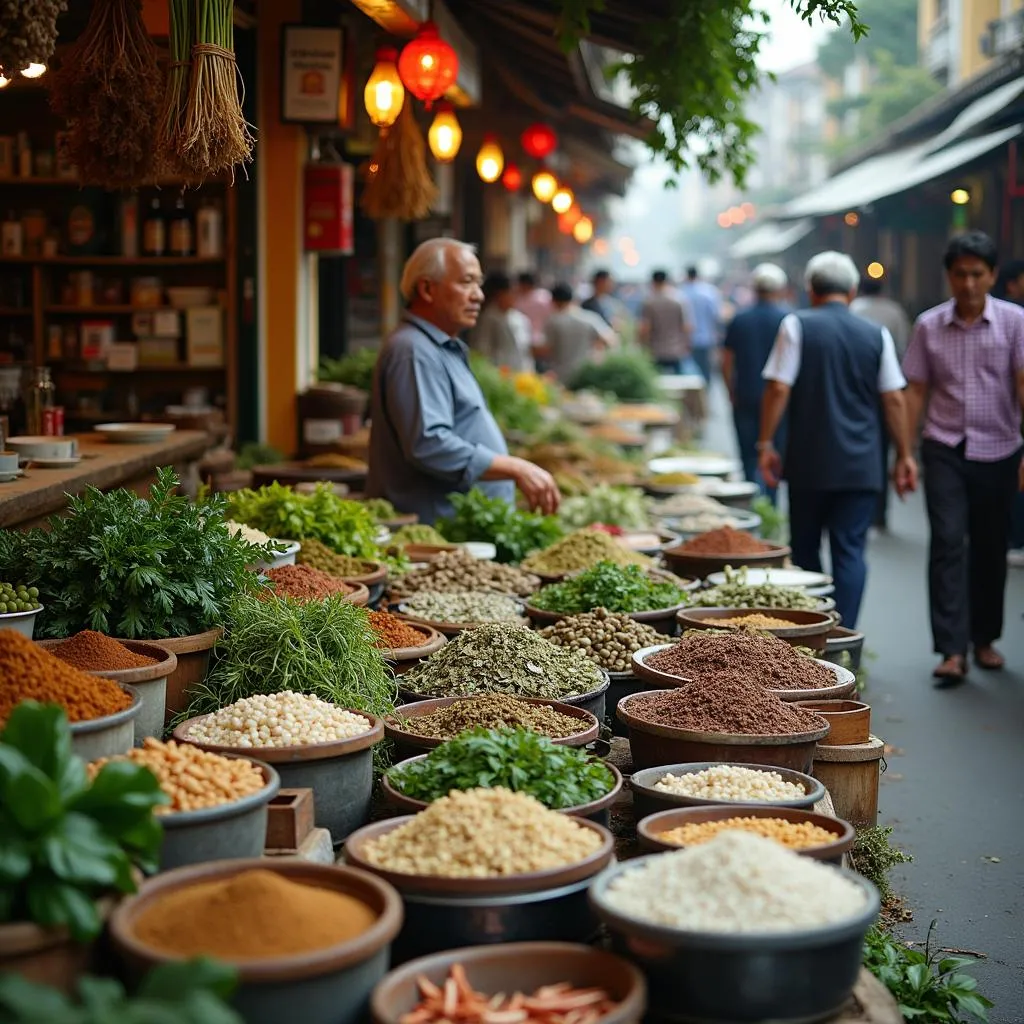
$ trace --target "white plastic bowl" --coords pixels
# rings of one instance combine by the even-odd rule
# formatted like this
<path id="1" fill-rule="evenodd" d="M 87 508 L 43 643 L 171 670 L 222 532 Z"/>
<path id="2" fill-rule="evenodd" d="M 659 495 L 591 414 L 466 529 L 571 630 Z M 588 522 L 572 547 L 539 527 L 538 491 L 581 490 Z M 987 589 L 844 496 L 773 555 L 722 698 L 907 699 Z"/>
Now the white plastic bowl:
<path id="1" fill-rule="evenodd" d="M 465 542 L 461 546 L 476 559 L 490 561 L 496 559 L 497 549 L 494 544 L 487 542 Z"/>

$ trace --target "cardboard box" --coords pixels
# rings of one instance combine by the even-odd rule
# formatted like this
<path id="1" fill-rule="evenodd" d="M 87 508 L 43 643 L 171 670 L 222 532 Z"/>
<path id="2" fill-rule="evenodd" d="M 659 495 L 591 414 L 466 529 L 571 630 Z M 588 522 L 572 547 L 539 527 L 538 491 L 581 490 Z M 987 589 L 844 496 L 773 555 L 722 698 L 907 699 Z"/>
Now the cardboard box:
<path id="1" fill-rule="evenodd" d="M 189 365 L 197 367 L 222 367 L 224 363 L 223 313 L 220 306 L 194 307 L 186 310 L 186 358 Z"/>
<path id="2" fill-rule="evenodd" d="M 149 367 L 175 365 L 179 362 L 178 339 L 150 338 L 142 338 L 138 344 L 140 365 Z"/>
<path id="3" fill-rule="evenodd" d="M 105 359 L 108 349 L 115 341 L 115 324 L 111 321 L 83 321 L 80 326 L 80 356 L 83 361 L 98 360 Z"/>
<path id="4" fill-rule="evenodd" d="M 114 342 L 107 348 L 107 368 L 112 371 L 129 372 L 138 369 L 139 357 L 138 346 L 131 342 Z"/>
<path id="5" fill-rule="evenodd" d="M 177 310 L 159 310 L 153 313 L 153 335 L 160 338 L 179 338 L 181 334 L 181 320 Z"/>

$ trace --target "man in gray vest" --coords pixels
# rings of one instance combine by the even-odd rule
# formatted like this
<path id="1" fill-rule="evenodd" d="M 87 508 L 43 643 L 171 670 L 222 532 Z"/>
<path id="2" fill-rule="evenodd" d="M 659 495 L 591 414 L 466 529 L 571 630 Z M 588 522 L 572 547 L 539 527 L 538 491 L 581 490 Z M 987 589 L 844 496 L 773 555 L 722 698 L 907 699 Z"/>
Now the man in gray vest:
<path id="1" fill-rule="evenodd" d="M 820 572 L 822 533 L 828 531 L 837 608 L 845 625 L 855 628 L 866 579 L 865 545 L 881 491 L 887 485 L 879 457 L 882 429 L 878 414 L 879 394 L 896 453 L 893 479 L 900 498 L 917 487 L 917 467 L 911 453 L 903 390 L 905 383 L 890 332 L 853 315 L 847 307 L 856 295 L 860 276 L 851 258 L 838 252 L 824 252 L 810 259 L 804 278 L 812 308 L 788 315 L 781 323 L 777 340 L 762 375 L 767 382 L 762 405 L 758 464 L 767 486 L 775 486 L 782 475 L 788 481 L 791 542 L 794 560 L 802 568 Z M 785 457 L 775 450 L 772 441 L 787 406 L 790 413 Z"/>

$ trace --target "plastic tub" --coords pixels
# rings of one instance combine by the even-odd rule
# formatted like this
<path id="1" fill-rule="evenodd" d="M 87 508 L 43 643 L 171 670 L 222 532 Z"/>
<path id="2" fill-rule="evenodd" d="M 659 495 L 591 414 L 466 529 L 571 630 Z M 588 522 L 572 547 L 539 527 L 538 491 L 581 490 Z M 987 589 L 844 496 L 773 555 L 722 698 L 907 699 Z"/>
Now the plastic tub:
<path id="1" fill-rule="evenodd" d="M 255 568 L 260 571 L 265 571 L 296 564 L 296 557 L 301 548 L 301 543 L 297 541 L 276 540 L 275 543 L 287 545 L 276 556 L 269 560 L 256 563 Z"/>
<path id="2" fill-rule="evenodd" d="M 35 624 L 38 616 L 43 610 L 43 605 L 41 607 L 27 611 L 0 614 L 0 629 L 9 629 L 19 633 L 31 640 L 34 636 Z"/>
<path id="3" fill-rule="evenodd" d="M 125 754 L 133 747 L 135 740 L 135 726 L 142 709 L 142 699 L 139 691 L 132 686 L 120 684 L 122 689 L 133 698 L 129 707 L 114 714 L 94 719 L 70 723 L 72 752 L 86 761 Z"/>

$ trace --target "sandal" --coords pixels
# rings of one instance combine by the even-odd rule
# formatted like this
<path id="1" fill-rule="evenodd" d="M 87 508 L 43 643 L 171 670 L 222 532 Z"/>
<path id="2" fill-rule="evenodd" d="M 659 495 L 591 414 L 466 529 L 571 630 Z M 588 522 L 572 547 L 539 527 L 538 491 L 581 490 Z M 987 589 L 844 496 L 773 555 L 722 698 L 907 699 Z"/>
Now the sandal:
<path id="1" fill-rule="evenodd" d="M 1005 668 L 1005 660 L 993 646 L 989 645 L 976 646 L 974 652 L 974 660 L 978 667 L 984 670 L 995 671 Z"/>
<path id="2" fill-rule="evenodd" d="M 936 688 L 949 688 L 959 685 L 963 682 L 967 672 L 967 665 L 966 658 L 962 655 L 950 655 L 934 670 L 933 675 L 938 681 L 934 684 Z"/>

